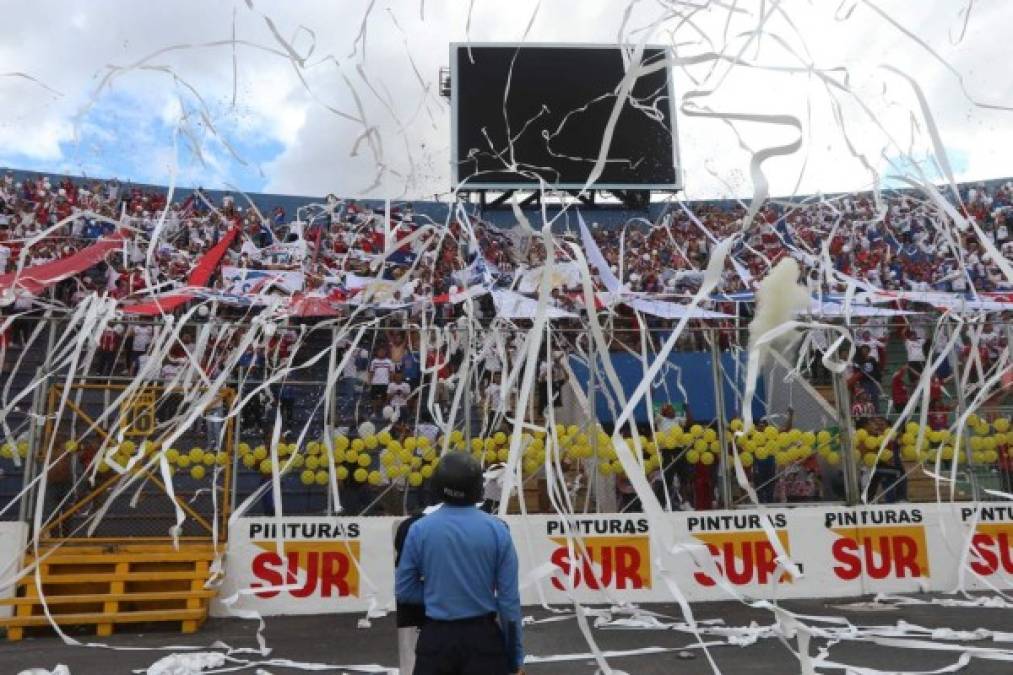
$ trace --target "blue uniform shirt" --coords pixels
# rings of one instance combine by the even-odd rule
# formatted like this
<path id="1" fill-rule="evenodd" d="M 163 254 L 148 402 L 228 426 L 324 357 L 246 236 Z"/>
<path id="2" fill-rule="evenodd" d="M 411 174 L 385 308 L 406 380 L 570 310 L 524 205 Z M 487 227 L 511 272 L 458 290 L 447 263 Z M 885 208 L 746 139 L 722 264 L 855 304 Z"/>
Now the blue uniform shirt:
<path id="1" fill-rule="evenodd" d="M 399 602 L 424 604 L 426 616 L 432 619 L 449 621 L 476 617 L 497 613 L 505 636 L 510 671 L 518 671 L 523 663 L 523 655 L 517 555 L 507 527 L 502 521 L 472 506 L 445 505 L 414 523 L 409 531 L 396 572 L 396 597 Z"/>

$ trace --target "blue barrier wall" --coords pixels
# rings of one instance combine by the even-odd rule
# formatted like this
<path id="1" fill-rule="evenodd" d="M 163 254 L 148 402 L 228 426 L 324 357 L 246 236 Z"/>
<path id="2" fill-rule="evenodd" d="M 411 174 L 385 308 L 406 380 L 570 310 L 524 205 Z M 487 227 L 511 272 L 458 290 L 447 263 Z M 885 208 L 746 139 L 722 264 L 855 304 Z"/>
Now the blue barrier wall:
<path id="1" fill-rule="evenodd" d="M 717 418 L 717 408 L 712 376 L 712 358 L 710 352 L 680 352 L 671 354 L 652 385 L 651 394 L 655 407 L 669 401 L 688 403 L 693 420 L 707 423 Z M 741 394 L 744 390 L 746 367 L 746 354 L 742 352 L 722 352 L 721 365 L 724 382 L 725 411 L 728 420 L 741 415 Z M 611 359 L 627 398 L 632 394 L 643 378 L 646 366 L 636 356 L 624 353 L 611 353 Z M 604 423 L 612 422 L 622 409 L 609 384 L 599 379 L 595 382 L 597 417 Z M 587 363 L 575 357 L 571 357 L 570 365 L 578 381 L 585 383 L 585 393 L 590 385 Z M 765 416 L 765 389 L 761 377 L 752 406 L 754 420 Z M 636 419 L 640 424 L 648 420 L 647 402 L 641 402 L 636 409 Z"/>

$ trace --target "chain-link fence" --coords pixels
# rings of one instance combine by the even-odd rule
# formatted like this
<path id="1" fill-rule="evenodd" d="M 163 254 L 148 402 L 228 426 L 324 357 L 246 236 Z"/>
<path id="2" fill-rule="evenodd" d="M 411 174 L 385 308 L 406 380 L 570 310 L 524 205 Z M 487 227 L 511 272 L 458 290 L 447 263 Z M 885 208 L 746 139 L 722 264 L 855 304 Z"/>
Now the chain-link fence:
<path id="1" fill-rule="evenodd" d="M 610 316 L 599 332 L 575 320 L 554 320 L 537 332 L 530 322 L 455 320 L 421 327 L 396 313 L 348 322 L 284 323 L 199 317 L 172 323 L 133 321 L 103 324 L 77 342 L 65 321 L 20 316 L 3 349 L 3 443 L 0 447 L 0 517 L 39 520 L 47 536 L 162 537 L 179 522 L 181 536 L 222 536 L 229 514 L 399 514 L 418 510 L 432 502 L 431 479 L 438 456 L 448 450 L 470 451 L 488 468 L 487 506 L 509 499 L 508 511 L 632 512 L 643 507 L 638 475 L 666 510 L 733 508 L 765 503 L 934 501 L 977 498 L 1010 488 L 1008 376 L 1010 327 L 979 322 L 866 323 L 803 331 L 794 342 L 764 356 L 751 383 L 746 320 L 694 321 L 676 335 L 676 322 L 644 323 L 635 316 Z"/>

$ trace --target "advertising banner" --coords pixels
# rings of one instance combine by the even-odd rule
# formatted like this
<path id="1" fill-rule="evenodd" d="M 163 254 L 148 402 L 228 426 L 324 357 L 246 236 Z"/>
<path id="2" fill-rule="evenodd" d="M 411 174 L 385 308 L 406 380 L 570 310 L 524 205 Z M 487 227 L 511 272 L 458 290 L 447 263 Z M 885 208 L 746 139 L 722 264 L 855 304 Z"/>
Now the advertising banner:
<path id="1" fill-rule="evenodd" d="M 506 516 L 520 560 L 520 583 L 522 604 L 582 602 L 587 604 L 673 602 L 673 584 L 688 601 L 700 601 L 847 597 L 878 593 L 1002 589 L 1013 588 L 1013 504 L 906 504 L 854 508 L 842 506 L 804 506 L 776 509 L 669 513 L 657 524 L 643 514 L 581 514 L 568 518 L 550 515 Z M 401 518 L 285 518 L 279 522 L 270 518 L 240 519 L 230 532 L 225 581 L 214 615 L 226 615 L 220 600 L 239 592 L 235 608 L 252 609 L 264 615 L 352 612 L 393 608 L 394 565 L 393 534 Z M 777 556 L 780 548 L 796 565 L 802 576 L 793 579 Z"/>
<path id="2" fill-rule="evenodd" d="M 232 608 L 238 610 L 254 610 L 264 615 L 308 614 L 363 612 L 375 607 L 385 607 L 392 603 L 394 582 L 393 529 L 396 518 L 285 517 L 280 519 L 268 518 L 246 518 L 238 520 L 231 528 L 226 566 L 226 577 L 212 610 L 214 616 L 230 615 L 223 601 L 238 593 Z"/>
<path id="3" fill-rule="evenodd" d="M 8 598 L 13 596 L 15 588 L 13 583 L 16 579 L 21 567 L 23 551 L 27 541 L 28 525 L 22 522 L 16 522 L 0 521 L 0 598 Z M 12 607 L 0 605 L 0 618 L 10 617 L 12 613 Z"/>

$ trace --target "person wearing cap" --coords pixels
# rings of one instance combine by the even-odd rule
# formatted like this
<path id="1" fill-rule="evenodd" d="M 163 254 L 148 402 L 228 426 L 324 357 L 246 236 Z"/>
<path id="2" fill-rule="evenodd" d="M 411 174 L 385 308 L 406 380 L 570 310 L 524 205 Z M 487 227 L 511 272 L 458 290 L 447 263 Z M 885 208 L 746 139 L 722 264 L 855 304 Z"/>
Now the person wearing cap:
<path id="1" fill-rule="evenodd" d="M 522 672 L 523 655 L 517 555 L 505 522 L 478 509 L 475 505 L 482 500 L 484 484 L 481 465 L 466 452 L 450 452 L 441 458 L 434 475 L 434 490 L 443 503 L 440 508 L 414 523 L 408 531 L 396 570 L 396 598 L 398 603 L 423 604 L 426 619 L 420 633 L 416 649 L 415 675 L 503 675 Z"/>

